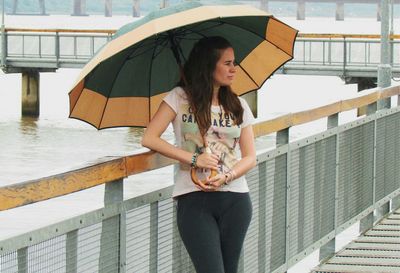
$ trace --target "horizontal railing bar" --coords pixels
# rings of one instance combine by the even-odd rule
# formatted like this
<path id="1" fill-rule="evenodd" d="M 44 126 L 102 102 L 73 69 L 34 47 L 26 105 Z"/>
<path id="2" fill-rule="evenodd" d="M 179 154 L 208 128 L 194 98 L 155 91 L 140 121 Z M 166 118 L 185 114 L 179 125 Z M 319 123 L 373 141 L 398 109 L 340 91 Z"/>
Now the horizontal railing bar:
<path id="1" fill-rule="evenodd" d="M 298 36 L 300 38 L 325 38 L 323 39 L 330 38 L 342 38 L 340 39 L 347 38 L 366 39 L 380 39 L 382 35 L 378 34 L 346 34 L 326 33 L 327 34 L 321 33 L 322 34 L 316 33 L 299 33 Z M 389 39 L 400 39 L 400 35 L 396 34 L 392 34 L 394 35 L 389 35 Z"/>
<path id="2" fill-rule="evenodd" d="M 97 164 L 48 177 L 36 179 L 34 180 L 0 187 L 0 211 L 9 209 L 45 200 L 90 188 L 99 185 L 117 180 L 135 174 L 160 168 L 176 163 L 176 161 L 170 159 L 158 153 L 152 151 L 144 152 L 138 151 L 137 154 L 110 160 Z M 295 125 L 299 125 L 345 111 L 356 109 L 362 106 L 366 106 L 379 100 L 400 94 L 400 86 L 395 86 L 383 89 L 370 89 L 375 91 L 369 94 L 350 99 L 344 100 L 309 110 L 285 115 L 274 119 L 258 123 L 254 125 L 254 133 L 255 137 L 266 135 L 285 129 Z"/>
<path id="3" fill-rule="evenodd" d="M 114 34 L 118 30 L 112 29 L 54 29 L 39 29 L 17 28 L 6 28 L 5 31 L 8 32 L 47 32 L 54 33 L 52 32 L 65 33 L 95 33 Z M 350 34 L 328 33 L 299 33 L 298 36 L 300 38 L 345 38 L 368 39 L 380 39 L 382 35 L 378 34 Z M 400 39 L 400 34 L 393 34 L 389 36 L 389 39 Z"/>
<path id="4" fill-rule="evenodd" d="M 108 29 L 60 29 L 38 29 L 18 28 L 5 28 L 6 33 L 7 32 L 51 32 L 51 33 L 55 32 L 62 33 L 96 33 L 113 34 L 117 31 L 116 30 Z"/>

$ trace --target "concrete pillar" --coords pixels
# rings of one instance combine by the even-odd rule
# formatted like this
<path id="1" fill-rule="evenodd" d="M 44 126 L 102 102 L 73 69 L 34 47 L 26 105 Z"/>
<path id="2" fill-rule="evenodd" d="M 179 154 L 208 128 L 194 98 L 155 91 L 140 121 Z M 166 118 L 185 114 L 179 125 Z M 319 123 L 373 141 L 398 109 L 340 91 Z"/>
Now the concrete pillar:
<path id="1" fill-rule="evenodd" d="M 381 21 L 382 15 L 381 3 L 380 0 L 378 0 L 377 7 L 377 21 Z"/>
<path id="2" fill-rule="evenodd" d="M 39 0 L 40 13 L 41 15 L 45 15 L 46 14 L 45 5 L 45 0 Z"/>
<path id="3" fill-rule="evenodd" d="M 73 11 L 72 16 L 82 16 L 86 15 L 86 0 L 74 0 L 73 5 Z"/>
<path id="4" fill-rule="evenodd" d="M 246 100 L 255 118 L 256 117 L 257 117 L 258 110 L 257 109 L 257 103 L 258 99 L 257 92 L 251 92 L 241 96 L 241 97 Z"/>
<path id="5" fill-rule="evenodd" d="M 133 6 L 132 13 L 133 17 L 140 17 L 140 0 L 133 0 L 133 4 L 132 8 Z"/>
<path id="6" fill-rule="evenodd" d="M 112 0 L 105 0 L 105 16 L 107 17 L 111 17 L 112 15 Z"/>
<path id="7" fill-rule="evenodd" d="M 268 0 L 260 0 L 260 9 L 266 11 L 268 11 Z"/>
<path id="8" fill-rule="evenodd" d="M 169 6 L 169 0 L 161 0 L 160 4 L 160 8 L 165 8 Z"/>
<path id="9" fill-rule="evenodd" d="M 13 1 L 12 14 L 16 14 L 18 5 L 18 0 L 15 0 Z"/>
<path id="10" fill-rule="evenodd" d="M 22 72 L 22 116 L 30 116 L 35 117 L 39 116 L 40 100 L 39 102 L 40 94 L 40 73 L 34 70 L 30 71 Z"/>
<path id="11" fill-rule="evenodd" d="M 305 0 L 299 0 L 297 3 L 297 20 L 305 20 L 305 7 L 306 3 Z"/>
<path id="12" fill-rule="evenodd" d="M 336 2 L 336 17 L 335 15 L 336 21 L 343 21 L 344 19 L 344 3 L 345 2 L 340 1 Z"/>

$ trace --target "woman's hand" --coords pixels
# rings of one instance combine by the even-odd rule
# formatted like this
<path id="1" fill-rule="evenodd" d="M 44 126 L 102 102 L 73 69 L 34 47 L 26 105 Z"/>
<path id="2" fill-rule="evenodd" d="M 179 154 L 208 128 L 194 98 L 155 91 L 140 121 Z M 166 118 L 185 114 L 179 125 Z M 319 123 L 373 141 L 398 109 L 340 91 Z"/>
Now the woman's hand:
<path id="1" fill-rule="evenodd" d="M 218 191 L 220 187 L 222 187 L 226 181 L 226 177 L 225 174 L 218 174 L 211 178 L 208 178 L 202 182 L 203 181 L 199 181 L 199 183 L 194 184 L 201 190 L 207 192 L 211 192 Z"/>
<path id="2" fill-rule="evenodd" d="M 210 169 L 214 170 L 218 170 L 218 168 L 219 156 L 214 154 L 205 153 L 202 153 L 197 157 L 196 166 L 198 168 Z"/>
<path id="3" fill-rule="evenodd" d="M 227 179 L 225 174 L 221 173 L 219 173 L 213 177 L 206 180 L 206 184 L 210 187 L 208 188 L 212 190 L 210 191 L 215 191 L 219 189 L 219 188 L 223 186 Z"/>

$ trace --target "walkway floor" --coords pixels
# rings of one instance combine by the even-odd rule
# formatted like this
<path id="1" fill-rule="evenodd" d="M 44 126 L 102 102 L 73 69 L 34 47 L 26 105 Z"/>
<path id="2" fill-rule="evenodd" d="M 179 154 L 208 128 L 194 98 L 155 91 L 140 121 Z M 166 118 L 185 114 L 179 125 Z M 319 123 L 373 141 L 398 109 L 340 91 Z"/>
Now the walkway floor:
<path id="1" fill-rule="evenodd" d="M 370 230 L 352 242 L 325 263 L 320 265 L 311 272 L 316 273 L 327 273 L 331 272 L 350 273 L 369 273 L 400 272 L 400 209 L 385 218 Z"/>

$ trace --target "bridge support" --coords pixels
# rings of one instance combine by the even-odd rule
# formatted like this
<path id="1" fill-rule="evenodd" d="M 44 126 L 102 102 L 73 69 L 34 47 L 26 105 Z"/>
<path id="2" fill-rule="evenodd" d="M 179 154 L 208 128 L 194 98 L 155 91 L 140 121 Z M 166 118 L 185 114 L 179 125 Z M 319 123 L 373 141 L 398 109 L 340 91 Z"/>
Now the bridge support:
<path id="1" fill-rule="evenodd" d="M 40 95 L 39 88 L 40 79 L 40 75 L 39 71 L 33 70 L 22 72 L 22 116 L 30 116 L 35 117 L 39 116 L 40 100 L 39 101 Z"/>
<path id="2" fill-rule="evenodd" d="M 336 13 L 335 17 L 337 21 L 343 21 L 344 19 L 344 2 L 337 2 L 336 5 Z"/>
<path id="3" fill-rule="evenodd" d="M 169 6 L 169 0 L 161 0 L 160 7 L 161 8 L 165 8 Z"/>
<path id="4" fill-rule="evenodd" d="M 382 17 L 382 8 L 380 0 L 378 0 L 377 9 L 377 21 L 381 21 Z"/>
<path id="5" fill-rule="evenodd" d="M 268 11 L 268 0 L 260 0 L 260 9 L 265 10 L 263 11 Z"/>
<path id="6" fill-rule="evenodd" d="M 107 17 L 111 17 L 112 15 L 112 0 L 105 0 L 105 16 Z"/>
<path id="7" fill-rule="evenodd" d="M 74 0 L 73 7 L 73 11 L 72 16 L 86 16 L 86 0 Z"/>
<path id="8" fill-rule="evenodd" d="M 140 17 L 140 0 L 133 0 L 132 12 L 132 16 L 135 17 Z"/>
<path id="9" fill-rule="evenodd" d="M 305 0 L 299 0 L 297 3 L 297 20 L 305 20 L 305 4 L 306 6 Z"/>

